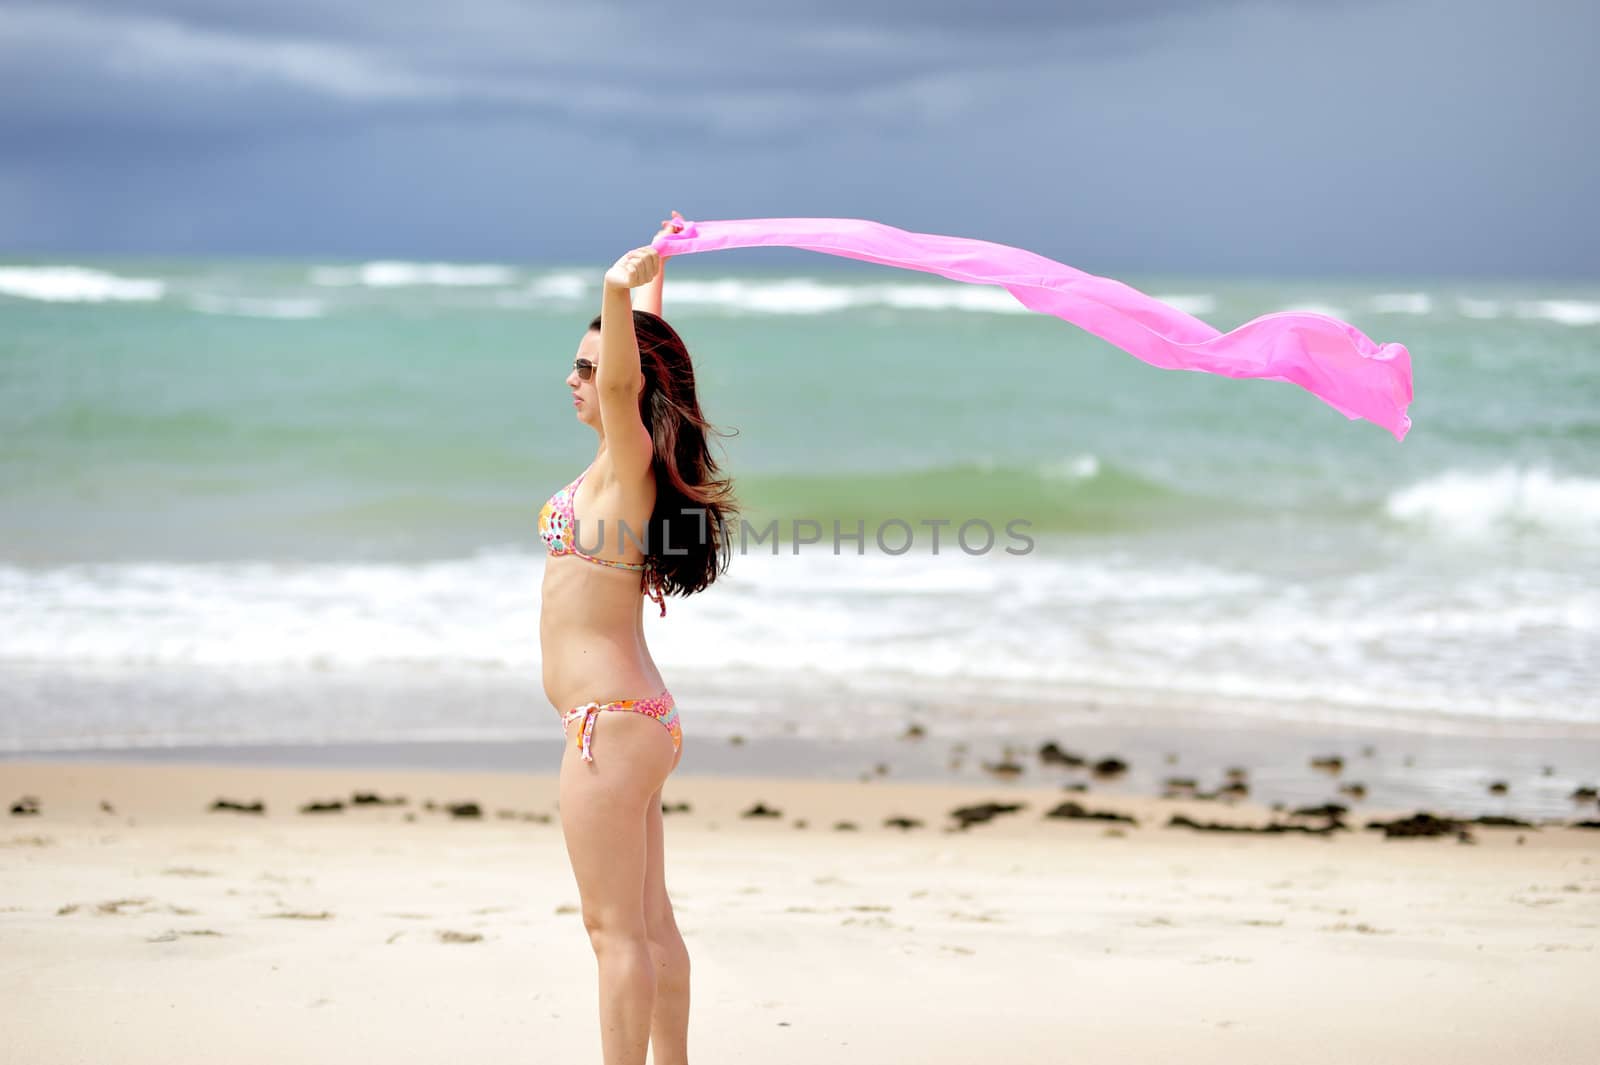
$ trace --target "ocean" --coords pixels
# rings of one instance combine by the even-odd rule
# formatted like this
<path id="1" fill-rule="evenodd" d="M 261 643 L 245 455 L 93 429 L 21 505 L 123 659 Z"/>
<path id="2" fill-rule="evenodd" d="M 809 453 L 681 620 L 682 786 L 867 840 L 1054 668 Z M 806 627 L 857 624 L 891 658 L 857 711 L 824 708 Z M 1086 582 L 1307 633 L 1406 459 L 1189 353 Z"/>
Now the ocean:
<path id="1" fill-rule="evenodd" d="M 1272 310 L 1318 309 L 1410 349 L 1415 373 L 1414 427 L 1403 444 L 1373 424 L 1348 420 L 1294 385 L 1158 370 L 1061 321 L 1027 312 L 1003 291 L 820 258 L 776 264 L 727 252 L 670 262 L 664 310 L 694 352 L 705 414 L 733 434 L 719 445 L 753 531 L 777 521 L 782 536 L 747 547 L 709 593 L 646 612 L 646 634 L 692 733 L 825 739 L 896 735 L 914 718 L 947 737 L 1026 737 L 1071 725 L 1088 707 L 1103 722 L 1210 720 L 1455 735 L 1600 738 L 1600 284 L 1546 281 L 1121 279 L 1225 330 Z M 12 258 L 0 264 L 0 752 L 550 739 L 560 727 L 539 686 L 537 507 L 593 457 L 595 436 L 574 418 L 563 378 L 598 299 L 602 265 Z"/>

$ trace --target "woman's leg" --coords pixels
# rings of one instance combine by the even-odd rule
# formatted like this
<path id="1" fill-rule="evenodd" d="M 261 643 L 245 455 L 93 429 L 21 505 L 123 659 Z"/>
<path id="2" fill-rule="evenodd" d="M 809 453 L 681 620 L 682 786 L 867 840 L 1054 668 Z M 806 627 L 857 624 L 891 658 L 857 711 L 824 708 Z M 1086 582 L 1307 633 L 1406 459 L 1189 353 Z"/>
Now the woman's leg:
<path id="1" fill-rule="evenodd" d="M 645 880 L 644 909 L 651 952 L 656 966 L 656 995 L 651 1026 L 651 1043 L 654 1065 L 687 1065 L 687 1046 L 690 1003 L 690 958 L 676 922 L 664 879 L 664 838 L 662 812 L 662 792 L 659 788 L 651 798 L 647 815 L 647 868 Z"/>
<path id="2" fill-rule="evenodd" d="M 598 961 L 601 1036 L 604 1065 L 642 1065 L 646 1058 L 657 983 L 643 904 L 647 856 L 647 806 L 676 761 L 672 741 L 659 722 L 637 713 L 604 710 L 597 715 L 593 740 L 594 762 L 584 762 L 572 739 L 581 722 L 569 725 L 560 772 L 559 803 L 565 841 L 580 894 L 583 921 Z"/>

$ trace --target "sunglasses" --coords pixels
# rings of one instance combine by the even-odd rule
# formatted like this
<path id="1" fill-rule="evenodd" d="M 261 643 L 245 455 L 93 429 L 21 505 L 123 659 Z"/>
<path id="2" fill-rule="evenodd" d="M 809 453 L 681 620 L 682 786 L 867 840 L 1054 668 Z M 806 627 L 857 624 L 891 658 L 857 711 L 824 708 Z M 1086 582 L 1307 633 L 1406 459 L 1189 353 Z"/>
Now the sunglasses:
<path id="1" fill-rule="evenodd" d="M 592 379 L 597 363 L 586 358 L 579 357 L 574 362 L 573 367 L 581 381 L 588 381 Z"/>

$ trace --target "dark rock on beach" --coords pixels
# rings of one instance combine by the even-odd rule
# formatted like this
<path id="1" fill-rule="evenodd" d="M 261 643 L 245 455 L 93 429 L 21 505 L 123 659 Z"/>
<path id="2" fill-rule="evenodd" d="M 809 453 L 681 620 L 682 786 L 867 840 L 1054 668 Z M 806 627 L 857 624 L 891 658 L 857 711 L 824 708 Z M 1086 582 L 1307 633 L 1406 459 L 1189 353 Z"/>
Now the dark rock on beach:
<path id="1" fill-rule="evenodd" d="M 983 768 L 993 775 L 1004 778 L 1015 778 L 1023 773 L 1024 767 L 1016 762 L 1008 761 L 994 763 L 983 762 Z"/>
<path id="2" fill-rule="evenodd" d="M 980 804 L 960 807 L 950 812 L 950 816 L 958 820 L 960 829 L 966 829 L 971 825 L 986 823 L 1001 813 L 1013 813 L 1022 810 L 1025 804 L 1017 803 L 1008 803 L 988 802 Z"/>
<path id="3" fill-rule="evenodd" d="M 1509 786 L 1507 782 L 1503 781 L 1494 781 L 1489 784 L 1487 789 L 1489 794 L 1498 796 L 1502 796 L 1507 794 L 1509 790 Z"/>
<path id="4" fill-rule="evenodd" d="M 903 816 L 893 816 L 895 817 L 886 818 L 883 823 L 885 827 L 896 827 L 906 830 L 922 827 L 924 823 L 920 820 Z"/>
<path id="5" fill-rule="evenodd" d="M 1580 786 L 1571 793 L 1571 799 L 1578 802 L 1594 801 L 1600 794 L 1594 786 Z"/>
<path id="6" fill-rule="evenodd" d="M 1082 755 L 1063 749 L 1052 740 L 1042 745 L 1038 752 L 1039 759 L 1046 764 L 1055 764 L 1073 768 L 1079 768 L 1087 765 L 1087 759 Z"/>
<path id="7" fill-rule="evenodd" d="M 1331 819 L 1338 819 L 1348 812 L 1348 807 L 1342 804 L 1334 803 L 1325 803 L 1324 805 L 1296 808 L 1290 816 L 1305 817 L 1323 817 Z"/>
<path id="8" fill-rule="evenodd" d="M 854 822 L 846 821 L 839 821 L 832 827 L 836 831 L 857 831 L 858 827 Z"/>
<path id="9" fill-rule="evenodd" d="M 1310 761 L 1311 768 L 1322 770 L 1334 774 L 1341 773 L 1344 764 L 1341 756 L 1329 756 L 1313 757 Z"/>
<path id="10" fill-rule="evenodd" d="M 690 813 L 690 805 L 688 802 L 670 803 L 663 802 L 662 807 L 662 814 L 683 812 Z"/>
<path id="11" fill-rule="evenodd" d="M 253 803 L 246 804 L 223 798 L 217 798 L 209 808 L 209 812 L 230 811 L 253 814 L 265 814 L 265 804 L 259 800 Z"/>
<path id="12" fill-rule="evenodd" d="M 351 805 L 377 805 L 381 806 L 402 805 L 406 803 L 407 799 L 401 795 L 386 799 L 374 793 L 368 792 L 357 792 L 352 795 Z"/>
<path id="13" fill-rule="evenodd" d="M 341 812 L 344 810 L 344 802 L 337 800 L 333 800 L 326 802 L 313 801 L 301 806 L 298 811 L 302 814 Z"/>
<path id="14" fill-rule="evenodd" d="M 1118 757 L 1107 757 L 1095 763 L 1092 769 L 1093 774 L 1097 777 L 1111 777 L 1123 774 L 1129 769 L 1128 763 Z"/>
<path id="15" fill-rule="evenodd" d="M 467 802 L 449 804 L 447 808 L 453 818 L 462 819 L 478 819 L 482 817 L 482 810 L 476 802 Z"/>
<path id="16" fill-rule="evenodd" d="M 38 798 L 33 796 L 23 796 L 9 807 L 12 816 L 37 816 L 40 812 L 40 806 Z"/>
<path id="17" fill-rule="evenodd" d="M 1432 837 L 1462 832 L 1465 824 L 1459 820 L 1438 817 L 1425 811 L 1420 811 L 1410 816 L 1386 822 L 1375 820 L 1369 822 L 1363 827 L 1368 830 L 1379 829 L 1383 831 L 1386 838 L 1403 838 Z"/>
<path id="18" fill-rule="evenodd" d="M 1196 831 L 1256 834 L 1280 834 L 1296 832 L 1311 835 L 1329 835 L 1337 831 L 1348 831 L 1348 827 L 1341 822 L 1331 821 L 1322 825 L 1309 825 L 1286 823 L 1274 821 L 1262 826 L 1231 824 L 1212 822 L 1199 822 L 1185 815 L 1175 814 L 1169 819 L 1166 828 L 1189 828 Z"/>
<path id="19" fill-rule="evenodd" d="M 1110 821 L 1138 825 L 1138 821 L 1133 816 L 1107 811 L 1090 811 L 1080 804 L 1069 800 L 1060 804 L 1046 813 L 1044 817 L 1053 819 L 1094 820 Z"/>
<path id="20" fill-rule="evenodd" d="M 763 802 L 757 801 L 754 805 L 739 815 L 743 818 L 749 818 L 768 817 L 775 818 L 783 816 L 780 811 L 766 807 Z"/>

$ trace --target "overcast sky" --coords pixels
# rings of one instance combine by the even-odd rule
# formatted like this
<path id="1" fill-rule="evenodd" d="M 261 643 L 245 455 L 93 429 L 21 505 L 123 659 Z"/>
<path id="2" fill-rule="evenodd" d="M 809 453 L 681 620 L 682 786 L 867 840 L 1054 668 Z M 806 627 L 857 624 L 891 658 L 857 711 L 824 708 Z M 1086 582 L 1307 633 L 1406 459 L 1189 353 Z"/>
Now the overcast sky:
<path id="1" fill-rule="evenodd" d="M 748 0 L 94 0 L 29 4 L 0 0 L 0 253 L 177 253 L 590 262 L 647 240 L 669 207 L 693 218 L 844 216 L 1019 245 L 1095 272 L 1393 276 L 1600 277 L 1600 148 L 1592 64 L 1600 23 L 1595 0 L 1162 0 L 798 0 L 769 14 Z"/>

